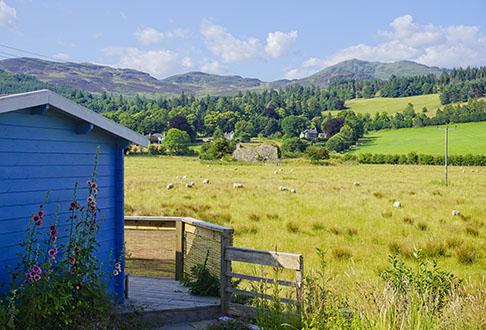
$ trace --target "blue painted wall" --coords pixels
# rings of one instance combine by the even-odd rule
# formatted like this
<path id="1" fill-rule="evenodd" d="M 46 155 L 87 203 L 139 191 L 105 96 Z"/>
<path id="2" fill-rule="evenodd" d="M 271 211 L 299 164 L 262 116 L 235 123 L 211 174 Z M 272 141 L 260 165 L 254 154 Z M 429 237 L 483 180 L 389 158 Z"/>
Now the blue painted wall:
<path id="1" fill-rule="evenodd" d="M 17 263 L 17 254 L 21 249 L 18 244 L 24 237 L 32 213 L 37 211 L 45 196 L 46 192 L 50 190 L 49 201 L 44 207 L 46 213 L 43 228 L 46 232 L 54 220 L 55 209 L 59 206 L 59 235 L 60 241 L 67 238 L 69 207 L 75 183 L 79 183 L 78 200 L 84 201 L 87 196 L 86 182 L 92 174 L 97 148 L 100 148 L 98 163 L 97 180 L 99 187 L 98 206 L 101 210 L 99 217 L 101 224 L 98 235 L 99 247 L 97 253 L 98 258 L 102 263 L 102 268 L 110 275 L 105 279 L 109 289 L 123 301 L 123 273 L 116 277 L 112 276 L 114 261 L 122 255 L 124 242 L 123 231 L 123 149 L 126 145 L 127 141 L 96 128 L 88 134 L 76 134 L 76 128 L 80 121 L 52 108 L 46 114 L 34 115 L 28 110 L 22 110 L 0 114 L 0 284 L 9 281 L 9 271 L 8 267 Z"/>

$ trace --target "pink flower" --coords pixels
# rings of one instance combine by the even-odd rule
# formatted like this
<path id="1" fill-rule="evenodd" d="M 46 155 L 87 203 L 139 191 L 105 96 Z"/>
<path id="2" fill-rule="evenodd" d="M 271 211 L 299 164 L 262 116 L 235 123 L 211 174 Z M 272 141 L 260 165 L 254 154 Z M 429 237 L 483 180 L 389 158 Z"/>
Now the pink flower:
<path id="1" fill-rule="evenodd" d="M 91 195 L 89 196 L 88 196 L 87 201 L 89 204 L 90 202 L 90 204 L 95 202 L 95 197 Z"/>
<path id="2" fill-rule="evenodd" d="M 35 281 L 39 281 L 41 279 L 41 275 L 39 274 L 34 274 L 33 277 L 34 282 Z"/>
<path id="3" fill-rule="evenodd" d="M 41 210 L 39 210 L 38 215 L 40 218 L 43 218 L 44 214 L 44 212 L 41 208 Z"/>
<path id="4" fill-rule="evenodd" d="M 48 253 L 50 257 L 54 259 L 58 253 L 58 249 L 56 248 L 53 248 L 49 249 Z"/>
<path id="5" fill-rule="evenodd" d="M 32 216 L 32 220 L 35 222 L 37 222 L 41 219 L 37 214 Z"/>
<path id="6" fill-rule="evenodd" d="M 41 274 L 42 272 L 42 270 L 40 266 L 36 265 L 34 267 L 33 265 L 32 272 L 32 273 L 37 274 Z"/>
<path id="7" fill-rule="evenodd" d="M 69 262 L 71 265 L 75 265 L 77 261 L 75 256 L 70 256 L 69 258 Z"/>
<path id="8" fill-rule="evenodd" d="M 92 183 L 92 181 L 90 180 L 87 181 L 87 186 L 90 187 L 91 187 Z"/>
<path id="9" fill-rule="evenodd" d="M 43 223 L 42 219 L 39 219 L 36 223 L 37 226 L 41 226 Z"/>
<path id="10" fill-rule="evenodd" d="M 25 273 L 26 281 L 26 282 L 30 282 L 28 283 L 32 282 L 33 278 L 33 276 L 32 272 L 27 272 Z"/>

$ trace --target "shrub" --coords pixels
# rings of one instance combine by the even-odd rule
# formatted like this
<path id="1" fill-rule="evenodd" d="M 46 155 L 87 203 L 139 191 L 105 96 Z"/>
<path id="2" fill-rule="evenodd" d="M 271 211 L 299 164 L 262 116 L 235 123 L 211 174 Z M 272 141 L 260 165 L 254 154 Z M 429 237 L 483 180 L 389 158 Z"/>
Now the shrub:
<path id="1" fill-rule="evenodd" d="M 228 140 L 223 137 L 217 137 L 212 140 L 209 144 L 204 144 L 201 150 L 200 158 L 206 160 L 216 160 L 221 159 L 228 155 L 232 154 L 236 147 L 236 142 Z"/>
<path id="2" fill-rule="evenodd" d="M 159 144 L 150 144 L 148 147 L 148 154 L 153 155 L 164 155 L 166 152 L 164 146 Z"/>
<path id="3" fill-rule="evenodd" d="M 163 140 L 163 145 L 166 149 L 168 154 L 177 155 L 186 155 L 190 152 L 188 148 L 190 144 L 191 140 L 189 134 L 185 131 L 175 128 L 171 128 L 167 133 L 164 142 Z"/>
<path id="4" fill-rule="evenodd" d="M 220 282 L 218 278 L 212 274 L 207 268 L 207 263 L 209 255 L 209 251 L 208 249 L 204 263 L 195 265 L 191 268 L 189 276 L 183 279 L 182 283 L 189 288 L 190 293 L 195 295 L 204 296 L 209 296 L 220 297 Z"/>
<path id="5" fill-rule="evenodd" d="M 283 157 L 291 158 L 300 156 L 306 149 L 308 147 L 309 143 L 305 140 L 298 138 L 288 138 L 283 140 L 282 146 L 281 148 Z"/>
<path id="6" fill-rule="evenodd" d="M 313 162 L 320 162 L 318 161 L 329 159 L 329 151 L 324 147 L 323 146 L 311 145 L 312 146 L 308 146 L 305 150 L 305 153 L 306 157 L 310 159 Z"/>

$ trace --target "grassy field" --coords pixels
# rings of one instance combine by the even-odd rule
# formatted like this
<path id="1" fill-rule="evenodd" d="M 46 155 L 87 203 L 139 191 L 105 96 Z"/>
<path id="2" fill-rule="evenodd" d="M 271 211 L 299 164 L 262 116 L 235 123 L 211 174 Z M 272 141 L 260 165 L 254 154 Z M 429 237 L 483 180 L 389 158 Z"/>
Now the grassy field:
<path id="1" fill-rule="evenodd" d="M 345 105 L 352 111 L 359 113 L 368 113 L 373 114 L 379 112 L 394 113 L 404 111 L 408 103 L 412 103 L 416 112 L 420 112 L 423 107 L 427 107 L 428 111 L 427 115 L 431 116 L 435 115 L 437 109 L 441 107 L 441 104 L 439 98 L 439 94 L 431 94 L 429 95 L 424 95 L 396 98 L 388 98 L 378 97 L 370 99 L 354 99 L 346 101 Z"/>
<path id="2" fill-rule="evenodd" d="M 443 154 L 444 150 L 444 129 L 439 129 L 435 126 L 431 127 L 413 128 L 408 128 L 392 130 L 384 130 L 368 134 L 365 138 L 361 140 L 358 149 L 358 153 L 404 154 L 414 151 L 414 152 L 435 155 Z M 449 150 L 450 154 L 486 154 L 486 122 L 475 122 L 452 125 L 449 134 Z"/>
<path id="3" fill-rule="evenodd" d="M 125 207 L 127 215 L 160 215 L 191 216 L 235 228 L 235 245 L 244 247 L 303 253 L 307 270 L 318 266 L 317 247 L 327 250 L 328 267 L 335 278 L 332 285 L 353 287 L 358 280 L 378 280 L 378 273 L 386 267 L 389 253 L 398 253 L 409 261 L 414 248 L 421 248 L 426 255 L 438 260 L 441 267 L 477 284 L 486 274 L 486 232 L 484 215 L 486 211 L 486 177 L 484 168 L 467 168 L 464 172 L 459 168 L 450 169 L 450 186 L 446 187 L 440 183 L 443 172 L 442 167 L 426 166 L 347 165 L 315 166 L 301 160 L 285 162 L 276 173 L 277 165 L 227 163 L 229 164 L 204 163 L 194 158 L 166 157 L 127 157 L 126 162 L 126 178 Z M 193 189 L 184 188 L 184 182 L 176 177 L 185 175 L 197 184 Z M 295 194 L 277 190 L 280 185 L 298 190 Z M 243 189 L 232 189 L 235 182 L 245 184 Z M 401 208 L 393 208 L 395 199 L 403 203 Z M 210 178 L 211 185 L 201 185 L 203 178 Z M 168 183 L 175 183 L 175 188 L 171 190 L 164 189 Z M 453 217 L 451 211 L 461 210 L 461 215 Z"/>

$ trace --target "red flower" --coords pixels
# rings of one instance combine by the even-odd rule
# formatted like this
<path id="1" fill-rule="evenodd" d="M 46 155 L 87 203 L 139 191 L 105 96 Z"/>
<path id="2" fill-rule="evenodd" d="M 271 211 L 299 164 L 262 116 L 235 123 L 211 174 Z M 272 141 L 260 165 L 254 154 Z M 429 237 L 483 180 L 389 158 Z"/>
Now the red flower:
<path id="1" fill-rule="evenodd" d="M 79 204 L 75 201 L 73 201 L 70 203 L 70 207 L 69 210 L 75 210 L 79 208 Z"/>
<path id="2" fill-rule="evenodd" d="M 41 274 L 42 272 L 42 270 L 40 266 L 36 265 L 34 267 L 33 265 L 32 272 L 34 274 Z"/>
<path id="3" fill-rule="evenodd" d="M 34 215 L 33 214 L 32 219 L 34 222 L 38 222 L 40 219 L 40 217 L 38 215 Z"/>
<path id="4" fill-rule="evenodd" d="M 42 219 L 39 219 L 36 223 L 37 226 L 41 226 L 43 223 Z"/>
<path id="5" fill-rule="evenodd" d="M 39 210 L 38 215 L 40 218 L 43 218 L 44 214 L 44 212 L 41 208 L 41 210 Z"/>

